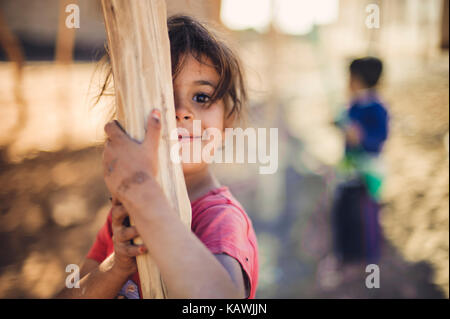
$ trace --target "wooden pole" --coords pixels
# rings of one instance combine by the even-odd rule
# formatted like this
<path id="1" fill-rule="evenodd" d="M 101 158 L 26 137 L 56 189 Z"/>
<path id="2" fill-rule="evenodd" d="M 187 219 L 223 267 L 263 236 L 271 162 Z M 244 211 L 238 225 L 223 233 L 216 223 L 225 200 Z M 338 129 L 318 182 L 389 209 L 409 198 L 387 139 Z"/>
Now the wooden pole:
<path id="1" fill-rule="evenodd" d="M 215 23 L 220 26 L 223 26 L 220 15 L 221 9 L 221 0 L 210 0 L 208 1 L 209 7 L 209 14 L 210 18 L 209 19 Z"/>
<path id="2" fill-rule="evenodd" d="M 449 49 L 449 0 L 443 0 L 442 5 L 441 27 L 441 31 L 440 44 L 441 49 Z"/>
<path id="3" fill-rule="evenodd" d="M 15 35 L 11 29 L 10 29 L 1 9 L 0 7 L 0 45 L 4 50 L 8 59 L 12 62 L 16 63 L 17 69 L 21 70 L 25 61 L 25 56 L 21 45 L 19 39 Z"/>
<path id="4" fill-rule="evenodd" d="M 75 44 L 75 28 L 68 28 L 66 25 L 66 20 L 67 16 L 66 9 L 67 5 L 72 4 L 77 4 L 77 0 L 59 0 L 58 28 L 57 39 L 56 38 L 55 60 L 57 63 L 66 64 L 71 63 L 73 59 L 73 52 Z"/>
<path id="5" fill-rule="evenodd" d="M 162 131 L 158 157 L 159 161 L 159 174 L 158 179 L 169 201 L 178 213 L 183 223 L 190 229 L 191 217 L 191 208 L 180 163 L 176 165 L 170 158 L 170 148 L 176 141 L 169 141 L 169 132 L 176 128 L 172 80 L 169 37 L 168 37 L 166 5 L 165 0 L 141 0 L 137 1 L 119 0 L 102 0 L 102 4 L 114 81 L 117 112 L 119 121 L 130 136 L 141 142 L 145 135 L 146 120 L 152 108 L 158 108 L 161 112 Z M 167 298 L 167 293 L 158 269 L 150 255 L 137 256 L 137 262 L 143 296 L 145 298 Z"/>
<path id="6" fill-rule="evenodd" d="M 9 27 L 6 19 L 1 9 L 0 10 L 0 47 L 3 48 L 8 60 L 14 63 L 14 95 L 18 108 L 18 115 L 16 123 L 10 131 L 10 146 L 17 137 L 20 132 L 26 125 L 28 118 L 27 106 L 22 87 L 23 84 L 25 59 L 25 54 L 19 39 Z"/>
<path id="7" fill-rule="evenodd" d="M 9 27 L 1 9 L 0 10 L 0 47 L 4 47 L 3 48 L 6 54 L 6 58 L 15 64 L 15 96 L 18 101 L 23 99 L 21 91 L 21 86 L 23 75 L 23 68 L 25 61 L 25 55 L 23 49 L 19 40 L 13 32 Z"/>

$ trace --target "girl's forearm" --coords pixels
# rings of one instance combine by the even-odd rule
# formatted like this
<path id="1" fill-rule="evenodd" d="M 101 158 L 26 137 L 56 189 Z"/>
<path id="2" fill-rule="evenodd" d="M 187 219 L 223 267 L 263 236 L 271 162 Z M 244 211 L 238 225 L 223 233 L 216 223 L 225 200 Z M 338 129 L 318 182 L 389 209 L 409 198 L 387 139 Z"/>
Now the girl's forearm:
<path id="1" fill-rule="evenodd" d="M 167 205 L 157 205 L 160 213 L 156 214 L 148 209 L 156 208 L 153 202 L 153 205 L 143 205 L 142 212 L 135 214 L 135 224 L 142 239 L 159 268 L 169 294 L 169 298 L 240 298 L 239 292 L 225 269 L 214 256 L 201 242 L 180 220 L 174 211 Z"/>
<path id="2" fill-rule="evenodd" d="M 57 295 L 56 298 L 64 298 L 101 299 L 110 299 L 115 298 L 122 287 L 125 283 L 128 277 L 128 275 L 117 270 L 114 266 L 114 254 L 112 254 L 107 258 L 101 264 L 81 279 L 79 288 L 66 288 Z"/>

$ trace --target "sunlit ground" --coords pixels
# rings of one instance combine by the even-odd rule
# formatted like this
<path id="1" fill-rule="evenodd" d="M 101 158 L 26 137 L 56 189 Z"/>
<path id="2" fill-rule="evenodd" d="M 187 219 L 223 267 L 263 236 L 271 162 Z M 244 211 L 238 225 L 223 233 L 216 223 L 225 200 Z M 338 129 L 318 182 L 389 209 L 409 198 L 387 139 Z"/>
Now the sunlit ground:
<path id="1" fill-rule="evenodd" d="M 426 75 L 417 70 L 403 84 L 385 89 L 386 98 L 391 101 L 393 121 L 391 137 L 387 145 L 385 155 L 388 171 L 388 176 L 384 199 L 387 204 L 383 212 L 383 225 L 387 236 L 401 251 L 408 260 L 415 262 L 425 260 L 430 261 L 434 268 L 433 281 L 439 284 L 448 297 L 449 289 L 448 277 L 449 273 L 449 172 L 448 133 L 449 107 L 448 56 L 443 56 L 440 60 L 427 64 Z"/>

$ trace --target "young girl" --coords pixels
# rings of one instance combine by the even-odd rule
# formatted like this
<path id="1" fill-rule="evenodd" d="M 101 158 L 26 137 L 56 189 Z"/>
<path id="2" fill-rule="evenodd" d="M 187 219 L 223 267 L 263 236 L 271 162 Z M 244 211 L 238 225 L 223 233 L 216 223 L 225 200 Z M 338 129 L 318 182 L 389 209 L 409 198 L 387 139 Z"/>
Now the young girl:
<path id="1" fill-rule="evenodd" d="M 192 226 L 190 231 L 182 224 L 155 179 L 158 170 L 156 157 L 161 125 L 159 112 L 155 108 L 149 117 L 145 140 L 141 143 L 136 143 L 125 134 L 116 122 L 110 122 L 104 127 L 108 138 L 104 148 L 103 161 L 105 182 L 112 196 L 112 208 L 104 225 L 101 229 L 81 269 L 80 289 L 64 289 L 58 296 L 65 298 L 142 298 L 135 257 L 148 252 L 157 264 L 167 288 L 168 298 L 254 298 L 258 279 L 258 248 L 255 234 L 250 220 L 242 207 L 225 186 L 221 186 L 209 169 L 206 163 L 183 163 L 183 171 L 192 209 Z M 176 118 L 177 127 L 190 131 L 189 141 L 193 142 L 193 120 L 200 120 L 202 131 L 213 128 L 223 131 L 241 118 L 246 97 L 240 63 L 232 51 L 203 25 L 192 18 L 184 16 L 169 17 L 168 24 L 171 51 Z M 134 245 L 131 240 L 139 236 L 143 239 L 144 245 Z M 135 222 L 135 226 L 129 226 L 125 222 L 129 215 Z"/>

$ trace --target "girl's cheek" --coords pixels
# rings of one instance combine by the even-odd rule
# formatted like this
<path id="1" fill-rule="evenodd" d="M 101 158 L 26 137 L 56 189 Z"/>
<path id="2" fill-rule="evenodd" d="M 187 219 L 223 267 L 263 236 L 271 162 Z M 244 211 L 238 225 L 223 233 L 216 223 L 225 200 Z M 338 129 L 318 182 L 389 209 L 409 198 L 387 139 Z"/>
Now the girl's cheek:
<path id="1" fill-rule="evenodd" d="M 220 100 L 215 103 L 208 108 L 202 110 L 202 116 L 201 116 L 205 121 L 205 127 L 214 127 L 220 130 L 223 130 L 224 125 L 225 121 L 225 108 L 224 104 L 222 100 Z"/>

